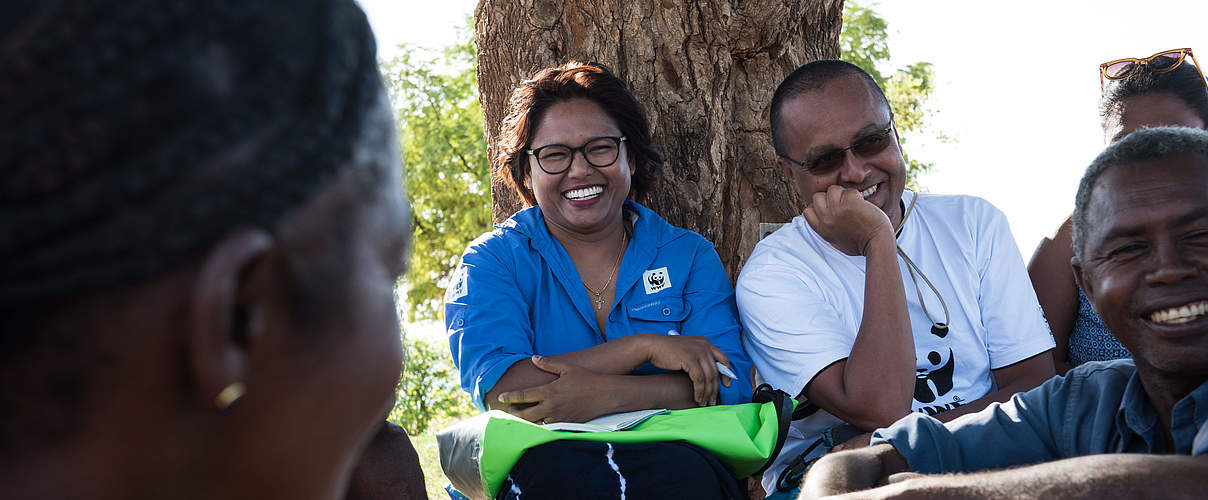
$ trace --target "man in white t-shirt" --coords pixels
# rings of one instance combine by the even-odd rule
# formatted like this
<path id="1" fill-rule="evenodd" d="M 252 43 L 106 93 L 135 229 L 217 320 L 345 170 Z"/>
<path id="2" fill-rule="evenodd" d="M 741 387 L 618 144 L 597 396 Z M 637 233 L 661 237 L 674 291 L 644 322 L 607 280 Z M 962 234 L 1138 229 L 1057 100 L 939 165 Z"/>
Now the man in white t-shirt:
<path id="1" fill-rule="evenodd" d="M 809 63 L 791 74 L 777 89 L 771 105 L 772 134 L 781 167 L 807 206 L 802 215 L 761 241 L 743 268 L 736 288 L 746 347 L 765 382 L 821 409 L 793 425 L 780 456 L 764 476 L 764 488 L 774 494 L 778 481 L 788 488 L 792 474 L 780 475 L 787 465 L 800 466 L 836 445 L 850 448 L 867 444 L 867 433 L 917 410 L 947 421 L 1035 387 L 1055 374 L 1050 351 L 1054 344 L 1004 216 L 985 200 L 966 196 L 919 195 L 904 191 L 906 169 L 889 105 L 881 90 L 867 74 L 850 63 L 829 60 Z"/>

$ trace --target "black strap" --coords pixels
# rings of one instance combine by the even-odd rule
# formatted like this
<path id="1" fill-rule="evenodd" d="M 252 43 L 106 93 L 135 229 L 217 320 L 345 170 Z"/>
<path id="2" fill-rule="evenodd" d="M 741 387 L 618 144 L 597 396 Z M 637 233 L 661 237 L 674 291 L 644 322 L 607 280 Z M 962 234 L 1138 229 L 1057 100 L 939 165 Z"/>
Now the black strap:
<path id="1" fill-rule="evenodd" d="M 768 460 L 753 475 L 760 474 L 770 467 L 779 455 L 786 440 L 791 422 L 803 419 L 812 415 L 818 411 L 819 407 L 811 402 L 794 406 L 794 401 L 792 397 L 783 391 L 773 388 L 769 384 L 763 383 L 756 388 L 753 395 L 753 402 L 760 403 L 773 402 L 777 412 L 779 425 L 777 442 Z M 780 491 L 787 491 L 798 485 L 809 465 L 802 459 L 823 442 L 820 438 L 786 466 L 778 478 L 776 487 Z"/>
<path id="2" fill-rule="evenodd" d="M 762 383 L 755 389 L 753 397 L 753 402 L 760 403 L 771 401 L 776 401 L 778 410 L 783 403 L 787 403 L 787 401 L 779 402 L 783 399 L 793 399 L 788 394 L 783 391 L 774 388 L 766 383 Z M 803 404 L 798 404 L 792 411 L 790 419 L 793 421 L 801 420 L 810 416 L 817 412 L 820 408 L 815 404 L 811 402 L 807 402 Z"/>
<path id="3" fill-rule="evenodd" d="M 777 479 L 776 485 L 777 491 L 787 492 L 799 485 L 805 474 L 821 456 L 805 461 L 806 457 L 819 446 L 828 442 L 832 444 L 842 443 L 856 436 L 864 433 L 864 431 L 848 424 L 844 424 L 830 428 L 823 432 L 823 437 L 819 438 L 814 442 L 803 452 L 788 462 Z"/>
<path id="4" fill-rule="evenodd" d="M 761 404 L 769 402 L 773 403 L 777 413 L 778 423 L 778 432 L 775 447 L 765 463 L 751 475 L 758 475 L 765 471 L 774 461 L 778 456 L 786 439 L 795 409 L 790 397 L 783 391 L 773 389 L 770 385 L 765 383 L 758 386 L 753 393 L 752 401 Z"/>
<path id="5" fill-rule="evenodd" d="M 807 401 L 806 403 L 798 405 L 798 407 L 793 411 L 792 418 L 793 421 L 801 420 L 810 416 L 817 412 L 820 408 L 816 404 Z"/>
<path id="6" fill-rule="evenodd" d="M 787 492 L 800 485 L 801 481 L 805 474 L 813 464 L 820 456 L 809 461 L 805 461 L 805 457 L 825 441 L 820 437 L 804 451 L 787 464 L 778 477 L 775 487 L 780 492 Z"/>
<path id="7" fill-rule="evenodd" d="M 793 398 L 783 391 L 773 388 L 769 384 L 763 383 L 756 388 L 753 395 L 753 402 L 758 403 L 774 402 L 778 417 L 778 435 L 776 444 L 767 461 L 753 475 L 757 475 L 765 471 L 774 461 L 778 456 L 786 440 L 791 422 L 808 417 L 817 411 L 818 407 L 811 403 L 795 405 Z"/>

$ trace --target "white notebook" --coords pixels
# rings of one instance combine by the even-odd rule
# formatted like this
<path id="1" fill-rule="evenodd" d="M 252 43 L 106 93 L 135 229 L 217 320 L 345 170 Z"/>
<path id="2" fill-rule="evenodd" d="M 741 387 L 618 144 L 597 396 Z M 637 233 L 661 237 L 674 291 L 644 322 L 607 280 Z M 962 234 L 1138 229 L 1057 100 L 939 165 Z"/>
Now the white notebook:
<path id="1" fill-rule="evenodd" d="M 604 415 L 583 423 L 560 422 L 541 425 L 544 429 L 559 431 L 584 432 L 610 432 L 630 429 L 652 416 L 668 412 L 668 409 L 649 409 L 636 411 Z"/>

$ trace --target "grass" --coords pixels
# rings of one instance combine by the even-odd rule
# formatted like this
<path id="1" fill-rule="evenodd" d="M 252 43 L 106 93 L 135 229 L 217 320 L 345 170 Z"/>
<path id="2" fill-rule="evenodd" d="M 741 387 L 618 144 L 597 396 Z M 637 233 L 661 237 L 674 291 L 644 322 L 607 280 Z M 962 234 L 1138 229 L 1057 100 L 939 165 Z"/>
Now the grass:
<path id="1" fill-rule="evenodd" d="M 444 487 L 448 482 L 441 469 L 437 444 L 434 429 L 427 432 L 411 437 L 412 442 L 418 453 L 421 466 L 423 470 L 425 479 L 425 489 L 430 500 L 441 500 L 449 498 Z"/>

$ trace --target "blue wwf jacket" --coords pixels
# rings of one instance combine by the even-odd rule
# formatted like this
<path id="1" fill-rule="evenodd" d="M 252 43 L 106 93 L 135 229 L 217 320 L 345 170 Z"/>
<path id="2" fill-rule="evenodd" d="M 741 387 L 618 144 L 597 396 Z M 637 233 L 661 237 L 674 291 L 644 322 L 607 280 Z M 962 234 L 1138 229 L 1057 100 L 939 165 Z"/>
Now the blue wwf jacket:
<path id="1" fill-rule="evenodd" d="M 531 207 L 520 212 L 469 244 L 445 294 L 445 319 L 452 355 L 460 371 L 461 384 L 480 409 L 485 409 L 483 398 L 512 364 L 536 354 L 550 356 L 584 349 L 605 342 L 596 322 L 590 300 L 578 273 L 563 246 L 547 230 L 539 207 Z M 711 243 L 694 232 L 672 226 L 652 211 L 631 201 L 625 207 L 636 216 L 633 236 L 620 264 L 616 286 L 617 293 L 606 323 L 609 340 L 641 333 L 703 335 L 726 354 L 737 377 L 728 388 L 719 384 L 721 404 L 745 403 L 751 400 L 750 371 L 752 363 L 742 347 L 734 291 Z M 636 376 L 667 372 L 647 363 L 633 372 Z"/>

